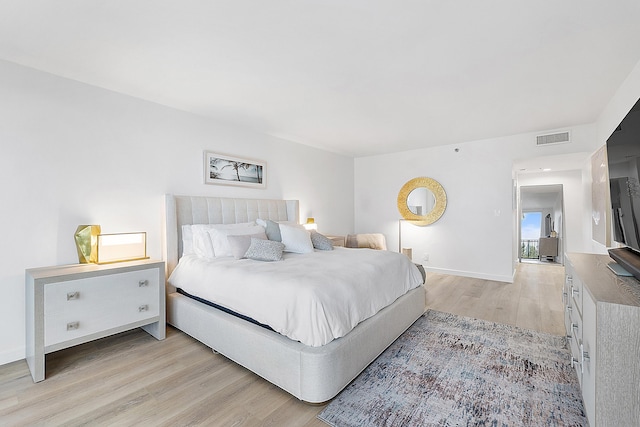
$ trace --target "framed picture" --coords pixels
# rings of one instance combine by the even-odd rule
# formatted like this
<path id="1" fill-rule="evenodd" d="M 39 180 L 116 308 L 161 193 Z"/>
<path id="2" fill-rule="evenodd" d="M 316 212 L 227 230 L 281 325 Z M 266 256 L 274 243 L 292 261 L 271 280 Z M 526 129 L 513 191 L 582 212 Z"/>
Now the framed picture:
<path id="1" fill-rule="evenodd" d="M 205 184 L 213 184 L 243 186 L 258 188 L 266 188 L 266 163 L 258 161 L 238 158 L 236 157 L 204 151 L 204 180 Z"/>

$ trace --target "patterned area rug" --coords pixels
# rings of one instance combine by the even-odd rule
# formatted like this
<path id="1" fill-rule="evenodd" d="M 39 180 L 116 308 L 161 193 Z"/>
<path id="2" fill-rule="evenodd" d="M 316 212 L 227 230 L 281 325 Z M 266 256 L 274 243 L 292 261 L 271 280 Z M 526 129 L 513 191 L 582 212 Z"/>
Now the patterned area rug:
<path id="1" fill-rule="evenodd" d="M 429 310 L 324 409 L 317 417 L 335 427 L 363 426 L 588 426 L 582 402 L 577 376 L 569 363 L 570 355 L 565 338 L 460 316 Z"/>

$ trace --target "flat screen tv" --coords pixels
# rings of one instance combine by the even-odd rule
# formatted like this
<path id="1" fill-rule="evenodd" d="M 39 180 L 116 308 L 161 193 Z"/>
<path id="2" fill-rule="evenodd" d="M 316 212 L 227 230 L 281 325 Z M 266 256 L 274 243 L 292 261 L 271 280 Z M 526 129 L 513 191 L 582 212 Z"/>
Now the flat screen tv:
<path id="1" fill-rule="evenodd" d="M 609 250 L 610 256 L 621 266 L 640 281 L 640 101 L 639 99 L 629 112 L 607 140 L 607 151 L 611 206 L 611 212 L 613 235 L 615 241 L 626 246 Z"/>

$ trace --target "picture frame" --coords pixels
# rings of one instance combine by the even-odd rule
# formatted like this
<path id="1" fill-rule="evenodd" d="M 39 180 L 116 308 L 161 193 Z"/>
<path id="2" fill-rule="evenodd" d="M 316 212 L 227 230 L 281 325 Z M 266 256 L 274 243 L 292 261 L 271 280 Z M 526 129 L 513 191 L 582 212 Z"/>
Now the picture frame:
<path id="1" fill-rule="evenodd" d="M 262 189 L 266 188 L 266 163 L 261 161 L 247 159 L 206 151 L 204 153 L 204 184 L 240 186 L 258 188 Z"/>

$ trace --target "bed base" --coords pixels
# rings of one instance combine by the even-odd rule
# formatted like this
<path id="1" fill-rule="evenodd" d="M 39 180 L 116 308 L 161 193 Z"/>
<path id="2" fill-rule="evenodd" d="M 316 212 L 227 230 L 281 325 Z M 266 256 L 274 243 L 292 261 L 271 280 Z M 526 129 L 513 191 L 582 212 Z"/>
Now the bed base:
<path id="1" fill-rule="evenodd" d="M 323 403 L 333 398 L 425 312 L 425 290 L 422 286 L 409 292 L 371 318 L 362 322 L 346 336 L 319 347 L 311 347 L 221 311 L 175 292 L 168 296 L 167 321 L 172 325 L 223 355 L 257 374 L 303 401 L 311 403 Z"/>

